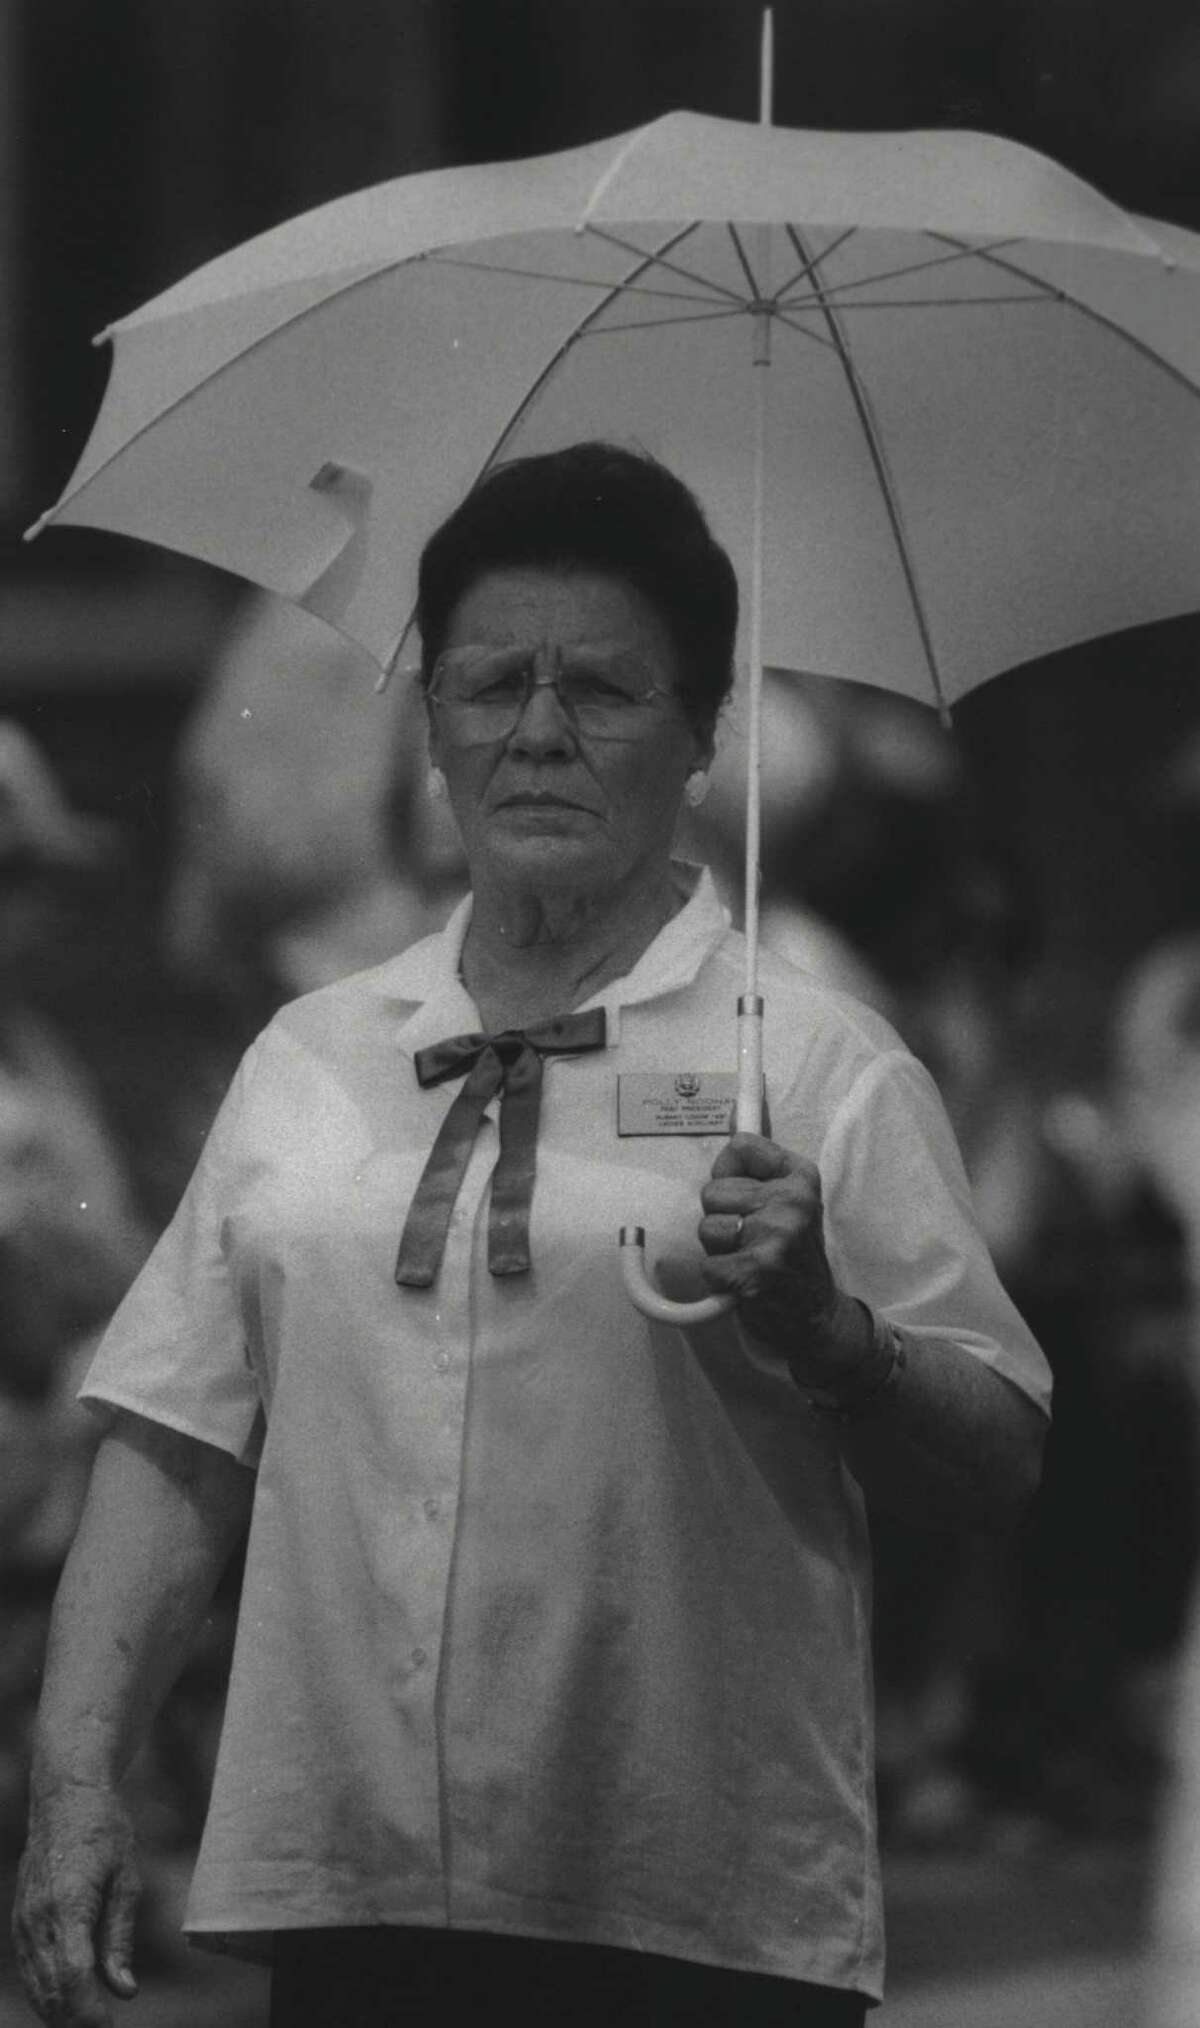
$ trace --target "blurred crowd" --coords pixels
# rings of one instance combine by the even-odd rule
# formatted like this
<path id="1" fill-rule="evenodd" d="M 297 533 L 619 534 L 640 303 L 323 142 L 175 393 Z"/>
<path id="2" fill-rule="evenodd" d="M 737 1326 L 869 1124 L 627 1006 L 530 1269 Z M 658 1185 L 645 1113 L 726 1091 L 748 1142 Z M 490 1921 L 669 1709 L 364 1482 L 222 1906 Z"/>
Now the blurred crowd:
<path id="1" fill-rule="evenodd" d="M 883 1010 L 938 1080 L 957 1130 L 987 1234 L 1003 1278 L 1042 1341 L 1055 1372 L 1057 1416 L 1034 1519 L 1015 1544 L 881 1528 L 876 1544 L 881 1799 L 885 1840 L 923 1846 L 1157 1831 L 1162 1842 L 1160 1923 L 1176 1962 L 1200 1968 L 1200 1915 L 1176 1883 L 1200 1877 L 1200 1630 L 1188 1605 L 1198 1537 L 1195 1295 L 1200 1276 L 1200 749 L 1182 758 L 1162 797 L 1176 852 L 1193 861 L 1194 929 L 1144 953 L 1112 1002 L 1105 1073 L 1075 1087 L 1047 1074 L 1035 1038 L 1056 1016 L 1047 1000 L 1036 896 L 1015 840 L 983 825 L 958 745 L 927 712 L 879 692 L 768 674 L 762 936 L 789 958 Z M 170 867 L 157 934 L 162 968 L 198 1010 L 188 1072 L 168 1101 L 191 1121 L 210 1118 L 241 1048 L 281 1001 L 387 956 L 441 922 L 463 886 L 462 866 L 444 809 L 426 798 L 418 703 L 402 672 L 378 695 L 366 660 L 308 617 L 256 596 L 229 630 L 177 748 Z M 0 1653 L 0 1832 L 10 1861 L 19 1843 L 26 1755 L 50 1600 L 76 1517 L 95 1433 L 73 1395 L 93 1343 L 156 1234 L 126 1153 L 131 1141 L 77 1049 L 24 995 L 27 954 L 52 931 L 58 889 L 122 879 L 122 837 L 71 808 L 39 748 L 17 725 L 0 723 L 0 1576 L 6 1634 Z M 192 1848 L 202 1815 L 237 1587 L 233 1572 L 139 1772 L 152 1875 Z M 708 800 L 683 848 L 712 863 L 736 915 L 741 878 L 741 759 L 736 710 Z M 192 1136 L 165 1120 L 163 1144 L 189 1148 Z"/>

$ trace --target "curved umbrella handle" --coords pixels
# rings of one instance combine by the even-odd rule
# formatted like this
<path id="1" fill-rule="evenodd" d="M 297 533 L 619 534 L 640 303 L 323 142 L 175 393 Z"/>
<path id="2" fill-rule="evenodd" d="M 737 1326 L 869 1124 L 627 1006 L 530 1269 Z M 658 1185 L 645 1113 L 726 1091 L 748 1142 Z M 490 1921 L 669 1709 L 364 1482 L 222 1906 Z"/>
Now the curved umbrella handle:
<path id="1" fill-rule="evenodd" d="M 682 1327 L 704 1323 L 730 1313 L 737 1300 L 732 1294 L 717 1294 L 691 1301 L 677 1302 L 662 1295 L 651 1280 L 645 1259 L 645 1231 L 640 1226 L 621 1227 L 619 1240 L 622 1274 L 626 1291 L 636 1307 L 650 1319 Z M 735 1114 L 736 1131 L 760 1133 L 763 1115 L 762 1052 L 762 999 L 756 995 L 743 995 L 738 1002 L 738 1090 Z"/>
<path id="2" fill-rule="evenodd" d="M 642 1227 L 622 1227 L 620 1231 L 620 1254 L 622 1274 L 626 1291 L 634 1305 L 645 1315 L 653 1320 L 681 1327 L 703 1323 L 726 1314 L 734 1308 L 735 1298 L 731 1295 L 713 1295 L 692 1301 L 674 1301 L 662 1295 L 651 1280 L 645 1259 L 645 1233 Z"/>

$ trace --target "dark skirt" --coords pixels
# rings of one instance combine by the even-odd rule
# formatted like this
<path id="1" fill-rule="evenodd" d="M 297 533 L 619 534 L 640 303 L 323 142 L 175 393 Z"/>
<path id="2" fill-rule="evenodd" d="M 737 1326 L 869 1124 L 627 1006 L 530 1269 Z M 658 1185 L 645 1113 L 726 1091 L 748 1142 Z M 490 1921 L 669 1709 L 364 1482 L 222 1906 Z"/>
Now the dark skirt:
<path id="1" fill-rule="evenodd" d="M 613 1947 L 457 1930 L 375 1927 L 281 1932 L 277 1939 L 271 1991 L 270 2028 L 420 2028 L 426 2021 L 440 2028 L 513 2019 L 536 2023 L 570 2022 L 573 2028 L 755 2028 L 862 2028 L 867 2004 L 860 1994 Z"/>

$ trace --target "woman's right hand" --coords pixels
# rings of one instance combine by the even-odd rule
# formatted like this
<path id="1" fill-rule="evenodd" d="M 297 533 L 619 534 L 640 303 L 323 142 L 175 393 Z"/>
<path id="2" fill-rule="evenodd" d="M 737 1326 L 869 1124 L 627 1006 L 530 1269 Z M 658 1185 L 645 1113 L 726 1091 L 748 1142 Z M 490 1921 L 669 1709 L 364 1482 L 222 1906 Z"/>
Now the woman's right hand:
<path id="1" fill-rule="evenodd" d="M 111 2028 L 113 2017 L 108 1996 L 131 1999 L 138 1989 L 131 1967 L 134 1919 L 140 1890 L 131 1819 L 115 1789 L 98 1783 L 63 1780 L 48 1793 L 33 1796 L 28 1840 L 19 1871 L 13 1918 L 13 1936 L 18 1967 L 27 1994 L 40 2019 L 54 2028 Z"/>

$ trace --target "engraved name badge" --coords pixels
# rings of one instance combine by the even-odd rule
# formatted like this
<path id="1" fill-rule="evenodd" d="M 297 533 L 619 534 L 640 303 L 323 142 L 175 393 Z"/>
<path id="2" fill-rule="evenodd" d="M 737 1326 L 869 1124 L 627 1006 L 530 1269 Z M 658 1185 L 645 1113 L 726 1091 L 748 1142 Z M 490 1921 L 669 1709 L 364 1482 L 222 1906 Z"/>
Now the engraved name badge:
<path id="1" fill-rule="evenodd" d="M 648 1136 L 725 1135 L 731 1130 L 737 1093 L 737 1077 L 735 1072 L 629 1072 L 618 1076 L 618 1136 L 623 1137 Z"/>

